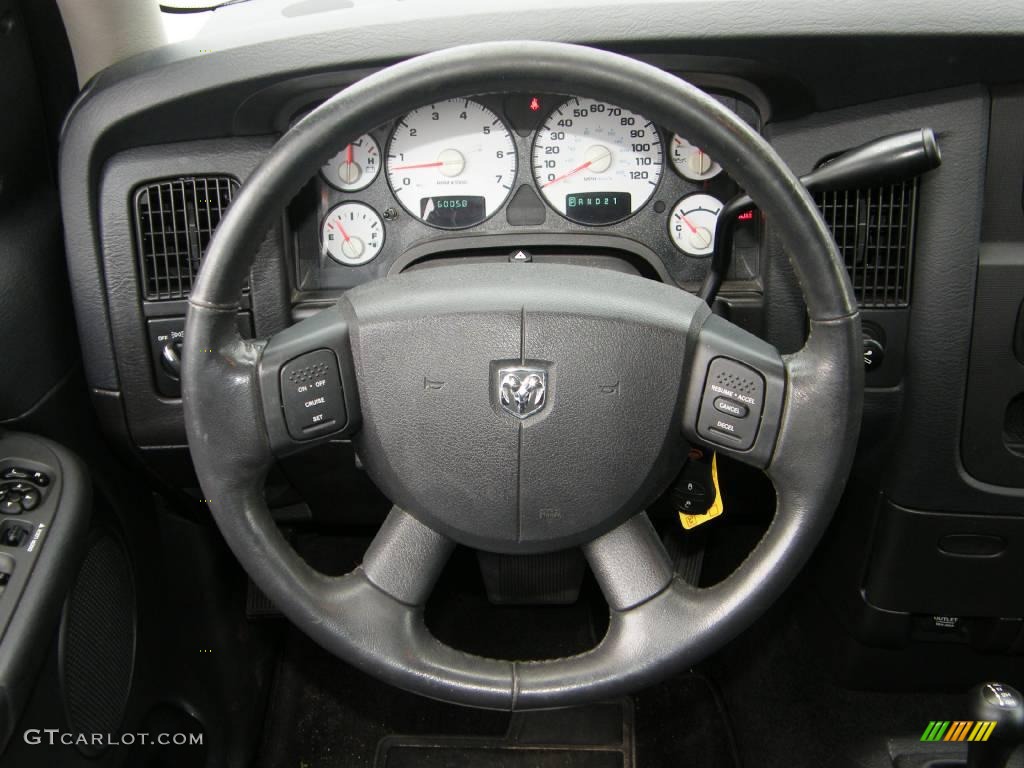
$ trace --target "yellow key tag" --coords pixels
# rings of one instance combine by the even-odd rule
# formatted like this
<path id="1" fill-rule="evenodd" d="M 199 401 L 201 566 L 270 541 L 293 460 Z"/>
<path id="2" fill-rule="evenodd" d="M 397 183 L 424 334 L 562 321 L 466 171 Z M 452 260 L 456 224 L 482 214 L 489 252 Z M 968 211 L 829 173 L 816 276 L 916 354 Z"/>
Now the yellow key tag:
<path id="1" fill-rule="evenodd" d="M 707 511 L 702 514 L 690 514 L 679 512 L 679 518 L 684 529 L 690 530 L 719 516 L 723 513 L 724 509 L 717 471 L 717 452 L 712 457 L 711 473 L 712 483 L 715 493 L 715 499 L 713 504 Z"/>

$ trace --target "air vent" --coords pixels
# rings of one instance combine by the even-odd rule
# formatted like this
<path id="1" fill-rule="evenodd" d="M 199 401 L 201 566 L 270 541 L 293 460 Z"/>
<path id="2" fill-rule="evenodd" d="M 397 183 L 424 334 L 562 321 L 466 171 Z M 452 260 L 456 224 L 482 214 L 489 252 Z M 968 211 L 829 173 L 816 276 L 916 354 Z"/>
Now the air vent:
<path id="1" fill-rule="evenodd" d="M 189 295 L 203 255 L 216 228 L 239 186 L 235 179 L 223 176 L 186 177 L 152 183 L 138 189 L 135 195 L 135 208 L 137 247 L 141 265 L 145 299 L 153 301 L 185 298 Z"/>
<path id="2" fill-rule="evenodd" d="M 854 287 L 855 294 L 861 306 L 872 308 L 906 307 L 909 302 L 917 194 L 917 179 L 907 182 L 858 190 L 822 193 L 817 196 L 817 202 L 838 246 Z"/>

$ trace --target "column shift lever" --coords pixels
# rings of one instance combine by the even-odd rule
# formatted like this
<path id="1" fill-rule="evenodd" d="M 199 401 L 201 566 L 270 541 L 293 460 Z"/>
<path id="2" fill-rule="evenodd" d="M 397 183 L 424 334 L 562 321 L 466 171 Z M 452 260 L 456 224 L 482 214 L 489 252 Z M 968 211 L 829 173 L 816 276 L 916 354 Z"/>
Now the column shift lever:
<path id="1" fill-rule="evenodd" d="M 995 721 L 996 725 L 988 742 L 969 742 L 967 768 L 1005 768 L 1013 750 L 1024 741 L 1024 698 L 1016 689 L 1001 683 L 992 682 L 979 685 L 969 693 L 971 717 L 976 721 Z"/>

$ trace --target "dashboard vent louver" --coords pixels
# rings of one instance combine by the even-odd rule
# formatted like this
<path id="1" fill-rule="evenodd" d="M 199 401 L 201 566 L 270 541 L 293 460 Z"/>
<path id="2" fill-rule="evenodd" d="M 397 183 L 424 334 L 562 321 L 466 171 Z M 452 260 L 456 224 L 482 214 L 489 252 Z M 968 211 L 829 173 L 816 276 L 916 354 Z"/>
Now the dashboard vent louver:
<path id="1" fill-rule="evenodd" d="M 910 181 L 867 189 L 819 193 L 816 200 L 839 248 L 860 306 L 870 308 L 889 308 L 904 307 L 909 304 L 917 196 L 917 179 Z"/>
<path id="2" fill-rule="evenodd" d="M 212 235 L 239 187 L 238 180 L 225 176 L 205 177 L 184 177 L 150 183 L 138 189 L 134 197 L 137 249 L 141 265 L 145 299 L 153 301 L 187 298 Z"/>

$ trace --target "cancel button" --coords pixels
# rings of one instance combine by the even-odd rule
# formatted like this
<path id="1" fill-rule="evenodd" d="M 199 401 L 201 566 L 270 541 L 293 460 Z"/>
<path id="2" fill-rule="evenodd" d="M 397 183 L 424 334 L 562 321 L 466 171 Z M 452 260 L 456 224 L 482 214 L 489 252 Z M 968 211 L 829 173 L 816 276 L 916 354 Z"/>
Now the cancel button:
<path id="1" fill-rule="evenodd" d="M 743 404 L 727 398 L 719 397 L 714 400 L 714 408 L 723 413 L 739 418 L 743 418 L 747 416 L 749 412 L 748 408 Z"/>

